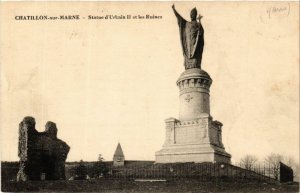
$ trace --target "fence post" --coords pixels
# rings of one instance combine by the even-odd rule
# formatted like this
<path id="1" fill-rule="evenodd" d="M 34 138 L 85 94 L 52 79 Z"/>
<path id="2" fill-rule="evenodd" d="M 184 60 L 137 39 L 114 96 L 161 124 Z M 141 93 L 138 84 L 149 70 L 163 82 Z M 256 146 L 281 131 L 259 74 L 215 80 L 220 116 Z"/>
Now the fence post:
<path id="1" fill-rule="evenodd" d="M 261 178 L 261 173 L 260 162 L 258 166 L 259 168 L 259 181 L 263 180 Z"/>
<path id="2" fill-rule="evenodd" d="M 269 163 L 269 178 L 271 178 L 271 172 L 270 169 L 271 171 L 270 166 L 270 161 Z"/>
<path id="3" fill-rule="evenodd" d="M 231 177 L 233 177 L 233 167 L 231 167 Z"/>

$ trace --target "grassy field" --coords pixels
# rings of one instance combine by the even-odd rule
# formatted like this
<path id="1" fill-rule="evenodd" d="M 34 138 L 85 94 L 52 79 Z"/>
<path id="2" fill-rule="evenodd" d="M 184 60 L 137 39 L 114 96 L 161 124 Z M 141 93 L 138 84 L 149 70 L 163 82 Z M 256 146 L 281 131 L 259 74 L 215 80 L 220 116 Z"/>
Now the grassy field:
<path id="1" fill-rule="evenodd" d="M 242 183 L 218 181 L 210 182 L 202 182 L 194 179 L 186 180 L 183 179 L 179 180 L 174 180 L 163 182 L 137 182 L 133 180 L 117 179 L 114 180 L 110 179 L 103 179 L 101 180 L 92 180 L 88 181 L 84 180 L 80 181 L 39 181 L 23 182 L 19 183 L 15 182 L 2 182 L 1 189 L 4 192 L 69 192 L 73 191 L 80 192 L 127 192 L 132 193 L 141 192 L 146 193 L 161 192 L 174 193 L 179 192 L 194 193 L 210 193 L 225 192 L 232 193 L 236 192 L 245 193 L 267 193 L 299 192 L 299 184 L 293 183 L 294 184 L 266 183 L 259 182 L 255 183 Z"/>

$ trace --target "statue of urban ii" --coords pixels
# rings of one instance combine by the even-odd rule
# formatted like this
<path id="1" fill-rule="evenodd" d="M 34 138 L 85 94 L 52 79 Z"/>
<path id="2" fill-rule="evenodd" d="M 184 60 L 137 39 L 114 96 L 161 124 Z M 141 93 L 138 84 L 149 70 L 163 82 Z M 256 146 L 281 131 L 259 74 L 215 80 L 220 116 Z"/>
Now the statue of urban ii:
<path id="1" fill-rule="evenodd" d="M 173 3 L 172 8 L 177 18 L 180 32 L 180 39 L 182 47 L 182 49 L 184 57 L 184 63 L 185 69 L 198 68 L 202 69 L 201 68 L 201 63 L 204 44 L 204 30 L 202 26 L 201 21 L 202 16 L 200 14 L 197 19 L 197 9 L 195 8 L 192 9 L 190 14 L 191 20 L 191 22 L 186 21 L 176 10 L 174 5 Z M 199 22 L 197 20 L 198 18 Z"/>

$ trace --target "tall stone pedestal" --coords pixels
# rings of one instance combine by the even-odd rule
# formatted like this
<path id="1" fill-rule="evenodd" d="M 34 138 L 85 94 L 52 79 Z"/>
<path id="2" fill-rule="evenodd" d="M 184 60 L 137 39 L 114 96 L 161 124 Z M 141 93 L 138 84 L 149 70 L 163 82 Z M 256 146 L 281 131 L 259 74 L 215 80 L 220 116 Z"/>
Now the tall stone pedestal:
<path id="1" fill-rule="evenodd" d="M 166 138 L 164 143 L 162 149 L 155 154 L 157 163 L 189 162 L 219 162 L 230 163 L 231 155 L 226 152 L 222 141 L 222 124 L 218 121 L 214 121 L 210 115 L 209 89 L 213 80 L 209 76 L 205 71 L 198 68 L 192 68 L 183 72 L 177 82 L 180 92 L 180 106 L 179 119 L 171 118 L 165 120 L 166 126 Z"/>

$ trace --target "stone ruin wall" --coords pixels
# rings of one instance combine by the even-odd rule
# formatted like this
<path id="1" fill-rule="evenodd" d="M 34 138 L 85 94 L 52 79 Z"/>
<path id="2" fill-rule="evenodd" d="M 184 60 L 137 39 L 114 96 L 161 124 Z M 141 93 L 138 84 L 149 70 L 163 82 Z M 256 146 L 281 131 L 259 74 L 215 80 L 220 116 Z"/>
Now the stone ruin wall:
<path id="1" fill-rule="evenodd" d="M 20 159 L 20 167 L 17 176 L 17 181 L 38 180 L 56 180 L 65 179 L 65 161 L 67 157 L 70 147 L 63 141 L 57 138 L 57 131 L 56 124 L 52 122 L 47 122 L 45 132 L 38 132 L 35 128 L 35 121 L 33 117 L 25 117 L 19 125 L 19 138 L 18 155 Z"/>

